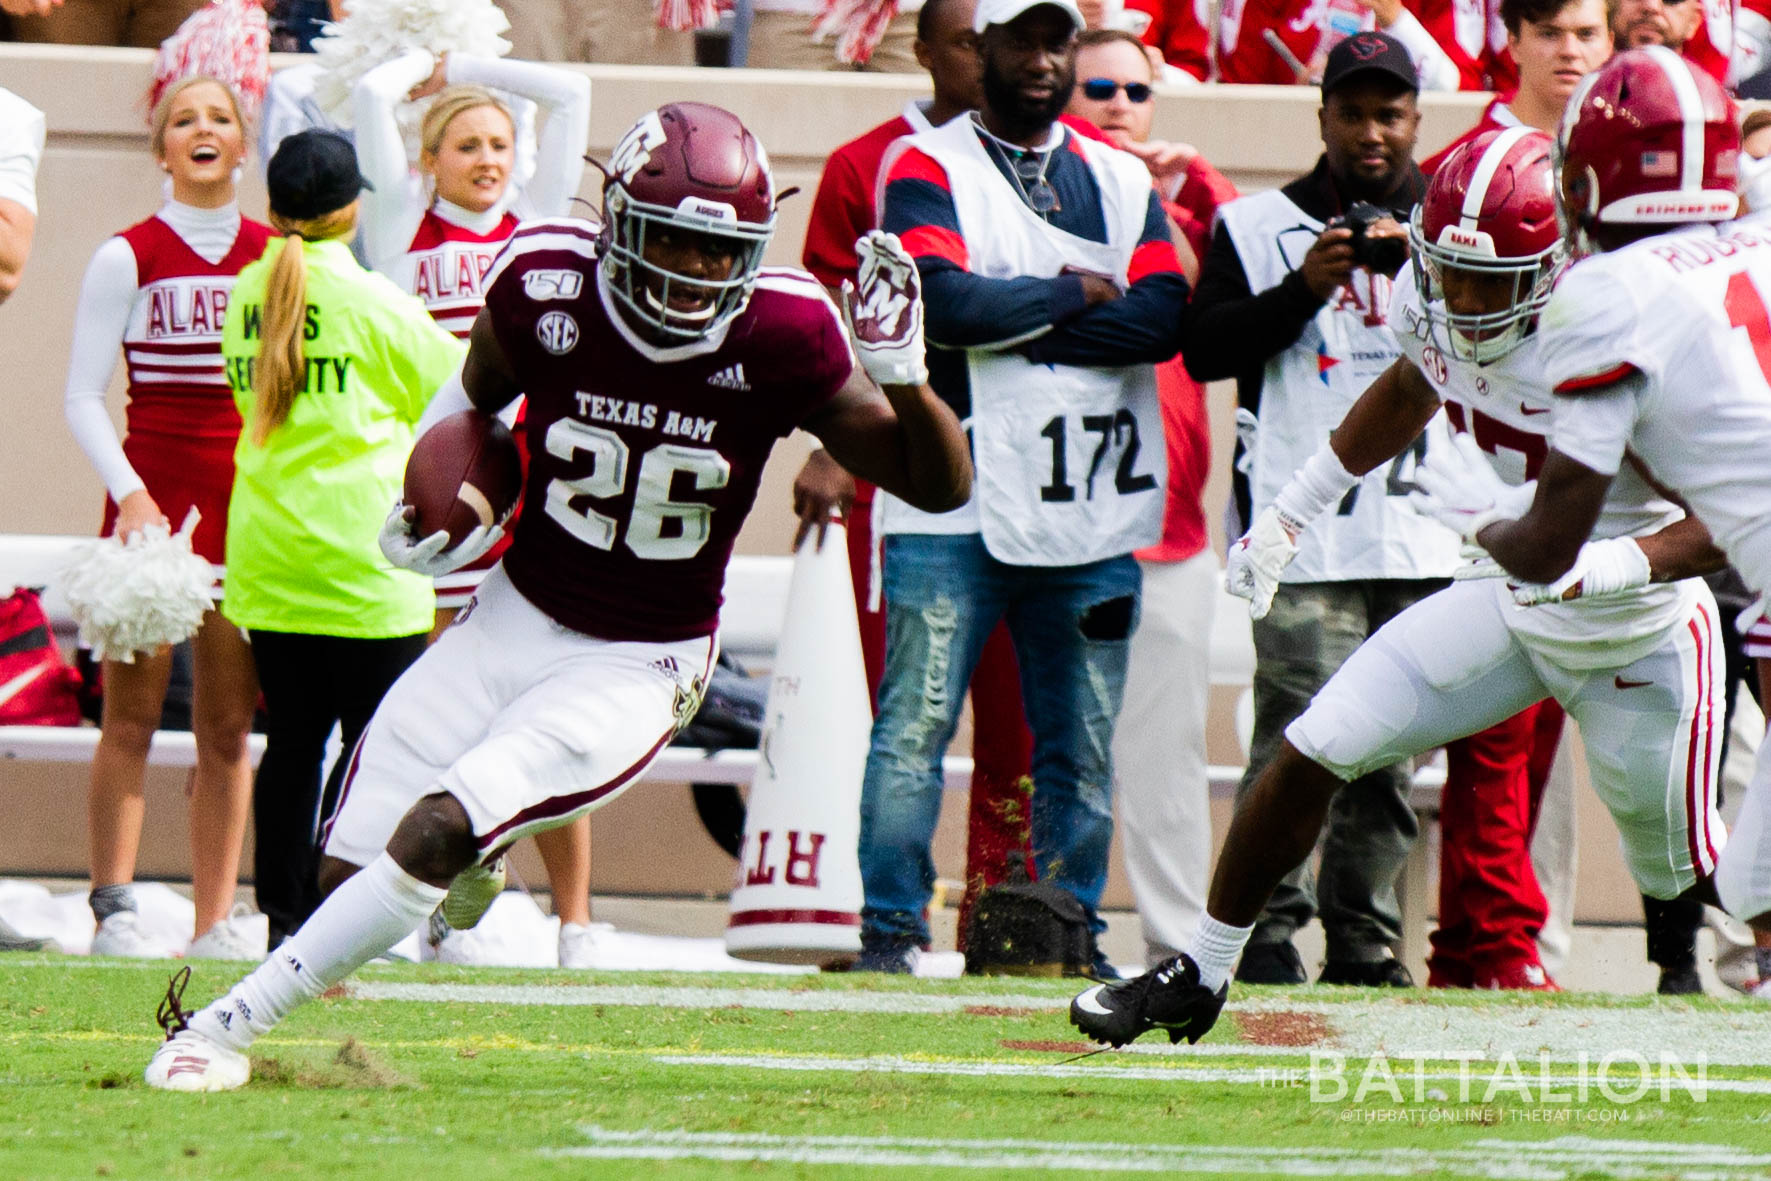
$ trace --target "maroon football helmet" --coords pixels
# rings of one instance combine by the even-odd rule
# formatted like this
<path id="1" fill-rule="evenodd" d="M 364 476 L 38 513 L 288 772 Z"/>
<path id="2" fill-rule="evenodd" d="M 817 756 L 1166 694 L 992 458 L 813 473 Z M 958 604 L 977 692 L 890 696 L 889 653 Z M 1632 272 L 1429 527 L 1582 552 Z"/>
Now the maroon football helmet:
<path id="1" fill-rule="evenodd" d="M 1486 132 L 1454 149 L 1443 161 L 1411 219 L 1410 234 L 1415 275 L 1426 317 L 1442 348 L 1463 359 L 1485 364 L 1507 354 L 1522 341 L 1550 294 L 1553 276 L 1561 257 L 1550 137 L 1541 131 L 1518 127 Z M 1494 293 L 1510 282 L 1510 296 L 1501 310 L 1460 311 L 1450 305 L 1476 289 Z M 1448 302 L 1446 275 L 1463 282 Z"/>
<path id="2" fill-rule="evenodd" d="M 632 312 L 667 335 L 688 341 L 703 337 L 741 312 L 751 294 L 763 254 L 775 228 L 775 195 L 770 167 L 762 146 L 733 114 L 710 104 L 684 102 L 665 105 L 641 117 L 622 137 L 611 158 L 603 189 L 605 228 L 604 270 L 613 292 Z M 650 263 L 644 258 L 647 239 L 667 227 L 728 240 L 738 260 L 725 280 L 686 275 Z"/>
<path id="3" fill-rule="evenodd" d="M 1740 137 L 1734 102 L 1708 74 L 1663 45 L 1623 52 L 1583 80 L 1569 101 L 1558 145 L 1559 202 L 1569 232 L 1579 235 L 1582 249 L 1591 249 L 1591 232 L 1602 225 L 1678 225 L 1732 220 L 1739 212 L 1736 171 Z"/>

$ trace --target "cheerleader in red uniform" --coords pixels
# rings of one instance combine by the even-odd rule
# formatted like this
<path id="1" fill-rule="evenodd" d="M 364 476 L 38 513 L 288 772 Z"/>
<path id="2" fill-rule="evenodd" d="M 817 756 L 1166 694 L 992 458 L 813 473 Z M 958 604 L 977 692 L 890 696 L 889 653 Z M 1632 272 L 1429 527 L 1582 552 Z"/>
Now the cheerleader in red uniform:
<path id="1" fill-rule="evenodd" d="M 219 345 L 226 304 L 238 270 L 259 257 L 272 230 L 239 215 L 234 180 L 247 142 L 239 101 L 227 84 L 199 75 L 171 85 L 156 105 L 152 125 L 153 152 L 169 178 L 170 199 L 156 215 L 107 240 L 94 255 L 83 280 L 66 391 L 66 419 L 109 491 L 102 533 L 126 536 L 156 523 L 178 528 L 193 507 L 201 513 L 192 548 L 215 566 L 219 592 L 235 446 L 241 425 L 223 370 Z M 192 641 L 197 762 L 191 786 L 190 831 L 196 936 L 186 955 L 218 958 L 262 957 L 230 919 L 251 788 L 247 740 L 258 692 L 251 653 L 240 631 L 210 610 Z M 172 651 L 165 649 L 124 661 L 105 659 L 102 733 L 93 762 L 89 794 L 94 954 L 153 956 L 176 954 L 179 949 L 160 946 L 139 929 L 131 884 L 142 830 L 145 763 L 172 672 Z M 104 402 L 120 351 L 128 370 L 127 436 L 120 442 Z"/>
<path id="2" fill-rule="evenodd" d="M 375 189 L 363 194 L 363 245 L 369 264 L 424 301 L 440 324 L 465 340 L 484 301 L 483 279 L 504 243 L 525 220 L 566 215 L 581 182 L 588 135 L 590 86 L 583 74 L 527 62 L 412 50 L 363 75 L 353 90 L 353 110 L 360 167 Z M 560 963 L 568 967 L 590 966 L 589 822 L 583 819 L 535 838 L 550 879 L 555 911 L 561 922 Z M 498 561 L 513 529 L 506 524 L 507 540 L 481 559 L 437 579 L 439 633 L 465 605 L 487 571 Z M 402 101 L 429 100 L 419 131 L 418 169 L 412 169 L 398 115 Z M 511 109 L 499 93 L 535 105 L 533 145 L 524 142 Z M 471 948 L 456 939 L 440 945 L 444 958 L 471 959 Z"/>

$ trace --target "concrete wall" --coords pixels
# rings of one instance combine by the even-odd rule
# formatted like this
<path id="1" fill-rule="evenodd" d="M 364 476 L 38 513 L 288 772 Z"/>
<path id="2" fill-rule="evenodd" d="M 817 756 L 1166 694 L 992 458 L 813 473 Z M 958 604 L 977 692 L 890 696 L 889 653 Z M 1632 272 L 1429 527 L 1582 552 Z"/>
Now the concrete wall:
<path id="1" fill-rule="evenodd" d="M 140 50 L 0 45 L 0 82 L 47 112 L 50 140 L 39 180 L 41 213 L 36 247 L 24 285 L 0 314 L 0 532 L 83 533 L 97 528 L 104 491 L 63 424 L 61 396 L 80 277 L 92 252 L 107 236 L 156 209 L 161 177 L 147 150 L 144 104 L 152 57 Z M 895 76 L 582 66 L 593 83 L 590 154 L 603 158 L 638 113 L 667 101 L 696 98 L 736 111 L 769 148 L 778 186 L 803 190 L 785 203 L 769 262 L 796 264 L 818 175 L 829 151 L 926 92 L 919 79 Z M 1310 167 L 1319 151 L 1315 91 L 1294 88 L 1228 87 L 1195 89 L 1158 98 L 1155 134 L 1194 143 L 1245 191 L 1271 187 Z M 702 834 L 683 788 L 651 785 L 630 794 L 597 817 L 595 879 L 597 892 L 721 893 L 729 886 L 731 864 Z M 83 768 L 8 766 L 0 770 L 0 789 L 12 803 L 11 822 L 0 829 L 0 868 L 41 872 L 84 872 Z M 1586 918 L 1631 918 L 1636 908 L 1602 810 L 1584 807 L 1581 901 Z M 144 875 L 184 876 L 183 776 L 158 771 L 150 779 L 150 825 L 141 860 Z M 778 449 L 739 547 L 747 552 L 785 552 L 792 528 L 786 488 L 808 445 L 798 437 Z M 1424 101 L 1420 156 L 1436 149 L 1474 122 L 1485 100 L 1477 95 L 1431 95 Z M 1222 528 L 1215 519 L 1227 495 L 1232 416 L 1230 389 L 1220 384 L 1210 392 L 1216 462 L 1206 497 L 1220 549 Z M 946 879 L 963 875 L 963 800 L 952 800 L 937 840 L 937 864 Z M 1230 722 L 1234 696 L 1213 700 L 1212 761 L 1240 762 Z M 253 164 L 241 200 L 247 213 L 262 217 L 265 197 Z M 1130 905 L 1117 858 L 1107 904 Z M 595 199 L 599 175 L 587 168 L 585 197 Z M 118 375 L 111 406 L 121 421 L 122 381 Z M 543 881 L 538 865 L 528 863 L 527 877 Z"/>

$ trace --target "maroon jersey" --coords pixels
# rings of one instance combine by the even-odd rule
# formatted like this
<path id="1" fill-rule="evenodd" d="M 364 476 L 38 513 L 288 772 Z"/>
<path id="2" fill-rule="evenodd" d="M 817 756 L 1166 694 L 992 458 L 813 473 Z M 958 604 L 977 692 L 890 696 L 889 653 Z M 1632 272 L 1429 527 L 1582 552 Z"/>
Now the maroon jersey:
<path id="1" fill-rule="evenodd" d="M 515 586 L 550 617 L 575 630 L 607 639 L 666 642 L 710 634 L 717 626 L 726 566 L 773 444 L 831 398 L 848 379 L 854 361 L 837 312 L 817 282 L 800 270 L 764 268 L 746 309 L 723 328 L 698 341 L 659 348 L 638 338 L 599 279 L 595 230 L 584 222 L 562 219 L 528 223 L 516 233 L 490 272 L 485 304 L 494 332 L 527 398 L 525 434 L 531 458 L 522 515 L 503 565 Z"/>

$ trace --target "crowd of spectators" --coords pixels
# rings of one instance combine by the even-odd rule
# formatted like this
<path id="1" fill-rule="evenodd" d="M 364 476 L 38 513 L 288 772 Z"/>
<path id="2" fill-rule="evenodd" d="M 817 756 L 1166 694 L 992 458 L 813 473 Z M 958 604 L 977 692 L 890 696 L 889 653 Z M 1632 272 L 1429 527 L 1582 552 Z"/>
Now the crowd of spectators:
<path id="1" fill-rule="evenodd" d="M 1500 0 L 1082 0 L 1078 5 L 1088 28 L 1122 30 L 1142 40 L 1159 81 L 1175 86 L 1208 82 L 1317 85 L 1333 45 L 1352 33 L 1381 29 L 1403 42 L 1414 60 L 1422 90 L 1515 91 L 1521 84 L 1521 28 Z M 633 0 L 580 4 L 569 0 L 497 0 L 509 21 L 513 56 L 525 60 L 916 73 L 923 68 L 915 51 L 922 0 L 701 0 L 691 3 Z M 1603 21 L 1621 49 L 1661 43 L 1675 48 L 1722 82 L 1748 96 L 1771 93 L 1771 0 L 1611 0 Z M 206 0 L 0 0 L 0 40 L 155 47 Z M 307 51 L 328 21 L 341 18 L 348 0 L 265 0 L 274 50 Z"/>

